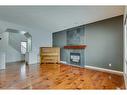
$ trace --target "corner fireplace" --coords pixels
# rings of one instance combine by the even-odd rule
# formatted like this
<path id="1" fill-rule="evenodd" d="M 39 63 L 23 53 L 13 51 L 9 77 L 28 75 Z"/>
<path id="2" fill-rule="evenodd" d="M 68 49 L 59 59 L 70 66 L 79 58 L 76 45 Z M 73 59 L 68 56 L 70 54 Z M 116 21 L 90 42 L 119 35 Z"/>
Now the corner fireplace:
<path id="1" fill-rule="evenodd" d="M 79 65 L 80 67 L 81 63 L 81 58 L 80 53 L 74 53 L 70 52 L 70 63 L 74 65 Z"/>

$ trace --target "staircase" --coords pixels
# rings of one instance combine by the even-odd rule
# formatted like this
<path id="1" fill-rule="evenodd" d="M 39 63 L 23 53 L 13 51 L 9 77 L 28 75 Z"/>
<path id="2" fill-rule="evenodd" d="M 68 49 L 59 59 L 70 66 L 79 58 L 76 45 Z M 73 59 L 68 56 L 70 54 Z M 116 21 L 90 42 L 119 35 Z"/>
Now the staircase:
<path id="1" fill-rule="evenodd" d="M 22 41 L 27 41 L 27 40 L 24 35 L 17 33 L 9 33 L 9 40 L 8 44 L 13 48 L 20 53 L 21 53 L 21 47 L 25 49 L 27 48 L 23 46 L 21 44 Z"/>
<path id="2" fill-rule="evenodd" d="M 29 54 L 32 50 L 32 37 L 28 32 L 19 30 L 11 29 L 6 29 L 6 33 L 7 31 L 9 33 L 8 42 L 9 46 L 11 47 L 22 55 L 23 55 L 24 58 L 27 63 L 29 63 Z M 26 45 L 25 46 L 20 44 L 22 43 L 20 42 L 26 42 Z"/>

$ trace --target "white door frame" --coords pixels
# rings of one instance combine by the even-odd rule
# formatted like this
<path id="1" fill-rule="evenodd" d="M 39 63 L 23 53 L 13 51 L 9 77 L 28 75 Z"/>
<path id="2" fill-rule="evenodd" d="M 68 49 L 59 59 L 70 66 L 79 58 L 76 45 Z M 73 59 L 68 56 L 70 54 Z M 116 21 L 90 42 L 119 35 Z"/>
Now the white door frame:
<path id="1" fill-rule="evenodd" d="M 124 23 L 124 34 L 123 32 L 124 38 L 124 53 L 123 51 L 124 57 L 124 61 L 123 70 L 125 74 L 126 72 L 126 41 L 127 43 L 126 39 L 127 41 L 126 37 L 126 33 L 127 35 L 126 30 L 126 25 Z"/>

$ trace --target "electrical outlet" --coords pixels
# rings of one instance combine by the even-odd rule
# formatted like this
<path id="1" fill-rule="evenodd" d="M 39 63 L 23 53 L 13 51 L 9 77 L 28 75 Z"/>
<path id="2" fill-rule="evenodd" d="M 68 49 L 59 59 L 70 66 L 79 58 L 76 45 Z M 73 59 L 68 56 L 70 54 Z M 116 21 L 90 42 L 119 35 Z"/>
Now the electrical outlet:
<path id="1" fill-rule="evenodd" d="M 113 64 L 109 63 L 109 67 L 113 66 L 111 65 Z"/>

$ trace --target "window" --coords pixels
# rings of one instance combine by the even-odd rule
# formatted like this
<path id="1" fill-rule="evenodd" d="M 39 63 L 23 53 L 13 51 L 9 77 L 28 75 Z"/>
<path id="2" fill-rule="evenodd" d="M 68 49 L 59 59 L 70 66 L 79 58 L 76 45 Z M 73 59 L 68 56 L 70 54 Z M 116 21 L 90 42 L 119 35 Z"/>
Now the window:
<path id="1" fill-rule="evenodd" d="M 21 42 L 21 54 L 25 54 L 26 52 L 27 42 Z"/>

